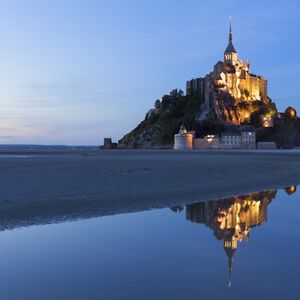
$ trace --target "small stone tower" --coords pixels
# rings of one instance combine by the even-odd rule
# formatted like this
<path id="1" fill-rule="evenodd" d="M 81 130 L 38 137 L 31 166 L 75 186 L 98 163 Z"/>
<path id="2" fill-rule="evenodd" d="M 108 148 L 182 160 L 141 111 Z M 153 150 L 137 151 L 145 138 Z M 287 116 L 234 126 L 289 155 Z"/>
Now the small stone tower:
<path id="1" fill-rule="evenodd" d="M 230 65 L 234 65 L 236 64 L 238 60 L 238 56 L 236 51 L 233 45 L 233 37 L 232 32 L 231 17 L 230 19 L 229 37 L 229 42 L 227 47 L 224 53 L 224 62 Z"/>
<path id="2" fill-rule="evenodd" d="M 193 134 L 190 133 L 185 129 L 184 125 L 181 125 L 180 129 L 178 134 L 175 134 L 174 139 L 174 150 L 192 150 L 193 148 Z"/>

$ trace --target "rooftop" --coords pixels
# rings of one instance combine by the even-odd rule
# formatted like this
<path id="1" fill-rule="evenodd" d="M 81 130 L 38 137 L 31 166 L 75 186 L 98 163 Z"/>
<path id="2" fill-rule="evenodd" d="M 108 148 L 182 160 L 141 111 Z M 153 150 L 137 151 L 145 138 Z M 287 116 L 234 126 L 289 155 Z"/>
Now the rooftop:
<path id="1" fill-rule="evenodd" d="M 241 133 L 239 132 L 225 132 L 221 135 L 224 136 L 241 136 Z"/>
<path id="2" fill-rule="evenodd" d="M 232 52 L 237 53 L 237 52 L 234 47 L 232 41 L 229 41 L 229 43 L 225 51 L 225 53 L 231 53 Z"/>

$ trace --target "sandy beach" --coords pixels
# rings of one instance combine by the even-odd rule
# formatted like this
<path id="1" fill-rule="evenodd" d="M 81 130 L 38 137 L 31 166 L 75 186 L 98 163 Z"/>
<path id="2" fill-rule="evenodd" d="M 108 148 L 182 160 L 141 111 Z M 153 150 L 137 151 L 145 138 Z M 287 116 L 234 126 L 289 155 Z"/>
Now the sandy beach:
<path id="1" fill-rule="evenodd" d="M 60 221 L 130 212 L 188 204 L 194 202 L 228 197 L 234 195 L 274 188 L 289 186 L 300 182 L 300 151 L 251 151 L 211 151 L 203 152 L 145 151 L 104 151 L 96 153 L 37 155 L 30 156 L 30 153 L 23 153 L 25 156 L 0 156 L 0 178 L 1 182 L 0 197 L 1 230 L 35 224 L 43 224 Z"/>

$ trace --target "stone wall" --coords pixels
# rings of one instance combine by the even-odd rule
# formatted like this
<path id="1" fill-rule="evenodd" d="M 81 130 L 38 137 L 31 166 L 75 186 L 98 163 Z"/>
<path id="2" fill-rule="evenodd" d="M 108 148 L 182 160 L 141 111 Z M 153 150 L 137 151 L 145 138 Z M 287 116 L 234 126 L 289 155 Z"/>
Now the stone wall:
<path id="1" fill-rule="evenodd" d="M 245 79 L 240 79 L 239 82 L 239 88 L 241 93 L 245 100 L 261 100 L 265 102 L 267 102 L 268 101 L 267 96 L 267 81 L 261 77 L 256 76 L 248 73 L 245 74 Z M 246 94 L 249 93 L 249 95 Z"/>
<path id="2" fill-rule="evenodd" d="M 277 149 L 277 147 L 275 142 L 258 142 L 257 145 L 257 149 Z"/>
<path id="3" fill-rule="evenodd" d="M 219 139 L 215 139 L 209 142 L 207 139 L 205 139 L 197 138 L 193 140 L 193 145 L 194 149 L 218 149 L 219 147 Z"/>

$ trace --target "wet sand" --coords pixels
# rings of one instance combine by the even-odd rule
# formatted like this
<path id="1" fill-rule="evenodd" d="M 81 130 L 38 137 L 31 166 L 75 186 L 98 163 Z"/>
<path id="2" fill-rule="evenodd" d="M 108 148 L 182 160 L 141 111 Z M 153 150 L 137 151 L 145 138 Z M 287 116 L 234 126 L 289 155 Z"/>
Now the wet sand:
<path id="1" fill-rule="evenodd" d="M 289 186 L 300 182 L 300 151 L 213 151 L 185 152 L 163 151 L 104 151 L 99 153 L 91 152 L 76 154 L 30 155 L 30 153 L 22 153 L 28 157 L 9 156 L 0 157 L 0 230 L 35 224 L 44 224 L 54 222 L 152 209 L 188 204 L 194 202 L 228 197 L 234 195 L 274 188 Z"/>

